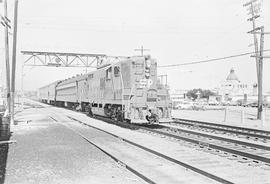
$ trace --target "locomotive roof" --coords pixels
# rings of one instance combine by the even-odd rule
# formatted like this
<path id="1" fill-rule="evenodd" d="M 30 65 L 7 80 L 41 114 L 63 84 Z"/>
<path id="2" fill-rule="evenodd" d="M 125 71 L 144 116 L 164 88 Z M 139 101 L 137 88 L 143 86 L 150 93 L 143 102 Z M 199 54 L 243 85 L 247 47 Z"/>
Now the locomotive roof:
<path id="1" fill-rule="evenodd" d="M 76 81 L 79 81 L 84 79 L 87 78 L 88 75 L 96 72 L 97 71 L 101 70 L 105 70 L 110 67 L 118 64 L 124 62 L 132 61 L 137 60 L 144 58 L 148 58 L 151 59 L 150 55 L 146 55 L 148 56 L 136 56 L 128 57 L 124 59 L 119 61 L 119 62 L 107 64 L 108 65 L 104 65 L 104 67 L 101 67 L 96 70 L 90 72 L 86 74 L 77 74 L 77 75 L 63 80 L 59 80 L 55 82 L 48 85 L 47 86 L 51 85 L 55 83 L 60 82 L 59 85 L 66 84 Z M 45 85 L 44 87 L 46 87 Z"/>
<path id="2" fill-rule="evenodd" d="M 56 80 L 58 81 L 53 82 L 39 88 L 40 89 L 51 86 L 51 85 L 55 85 L 60 82 L 62 81 L 60 80 Z"/>
<path id="3" fill-rule="evenodd" d="M 88 77 L 87 76 L 89 73 L 85 74 L 78 74 L 75 76 L 62 80 L 59 85 L 64 84 L 71 83 L 69 82 L 79 81 L 84 79 Z M 92 73 L 94 72 L 89 72 Z"/>

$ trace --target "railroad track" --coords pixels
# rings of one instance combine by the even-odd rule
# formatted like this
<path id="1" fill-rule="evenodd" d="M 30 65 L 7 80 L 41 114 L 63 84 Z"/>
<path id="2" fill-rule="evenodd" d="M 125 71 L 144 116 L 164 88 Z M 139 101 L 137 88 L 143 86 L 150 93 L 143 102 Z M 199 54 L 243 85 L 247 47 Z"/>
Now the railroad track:
<path id="1" fill-rule="evenodd" d="M 260 164 L 262 162 L 266 166 L 270 168 L 270 147 L 236 140 L 202 133 L 186 130 L 181 129 L 177 127 L 168 126 L 167 124 L 161 125 L 162 124 L 157 125 L 143 126 L 116 121 L 111 119 L 99 116 L 95 116 L 95 119 L 101 120 L 111 124 L 115 124 L 115 125 L 134 130 L 142 130 L 171 138 L 178 140 L 182 140 L 199 146 L 201 148 L 206 148 L 206 151 L 212 152 L 213 154 L 217 154 L 223 157 L 228 157 L 228 159 L 237 160 L 242 163 Z M 168 123 L 174 125 L 179 125 L 179 122 Z M 227 129 L 222 128 L 222 131 L 226 131 Z M 238 127 L 229 126 L 237 129 Z M 210 124 L 209 127 L 214 128 Z M 242 131 L 242 129 L 247 129 L 239 127 Z M 184 123 L 185 125 L 188 123 Z M 226 127 L 228 125 L 224 125 Z"/>
<path id="2" fill-rule="evenodd" d="M 172 127 L 167 125 L 163 125 L 159 124 L 159 125 L 142 126 L 116 121 L 104 117 L 96 116 L 94 118 L 104 121 L 108 123 L 127 128 L 134 130 L 141 130 L 175 139 L 178 140 L 182 140 L 196 145 L 202 148 L 206 148 L 206 150 L 214 154 L 217 154 L 223 157 L 227 157 L 232 160 L 237 160 L 242 163 L 261 164 L 265 166 L 270 168 L 270 147 L 236 140 L 232 139 L 195 132 L 181 129 L 176 127 Z"/>
<path id="3" fill-rule="evenodd" d="M 75 133 L 81 137 L 90 144 L 94 146 L 111 158 L 118 164 L 124 167 L 131 172 L 146 182 L 150 184 L 155 184 L 155 182 L 143 174 L 137 171 L 133 168 L 127 164 L 125 163 L 120 159 L 111 154 L 101 147 L 79 132 L 71 128 L 67 125 L 63 125 L 66 127 L 71 130 Z M 79 124 L 88 125 L 80 121 L 70 117 L 68 117 L 72 120 L 81 123 Z M 57 119 L 51 116 L 50 117 L 53 121 L 58 122 Z"/>
<path id="4" fill-rule="evenodd" d="M 178 160 L 173 157 L 170 157 L 164 154 L 161 154 L 164 152 L 158 152 L 146 146 L 144 146 L 135 142 L 130 141 L 121 137 L 117 135 L 113 135 L 113 134 L 102 129 L 92 126 L 87 123 L 87 118 L 83 118 L 84 120 L 76 118 L 72 117 L 68 117 L 73 121 L 75 121 L 85 126 L 87 126 L 109 134 L 119 139 L 148 152 L 154 154 L 170 161 L 188 169 L 207 177 L 213 179 L 211 180 L 217 181 L 221 183 L 234 183 L 226 179 L 231 177 L 222 177 L 222 175 L 216 173 L 209 170 L 208 169 L 204 170 L 204 167 L 195 167 L 189 161 L 185 163 Z M 144 127 L 126 123 L 116 121 L 106 118 L 98 116 L 94 118 L 104 121 L 108 123 L 117 125 L 122 127 L 140 131 L 142 130 L 144 131 L 148 131 L 158 135 L 162 135 L 168 137 L 179 140 L 178 138 L 173 136 L 172 129 L 170 128 L 169 127 L 170 131 L 166 130 L 162 133 L 156 131 L 166 128 L 164 127 L 153 127 Z M 201 141 L 197 144 L 197 148 L 200 148 L 215 149 L 208 146 L 211 144 Z M 129 167 L 129 166 L 124 163 L 120 159 L 114 158 L 115 161 L 122 163 L 125 167 Z M 144 180 L 148 182 L 149 183 L 153 182 L 151 179 L 149 181 L 145 175 L 141 178 L 146 177 Z M 141 173 L 136 173 L 137 171 L 130 167 L 131 173 L 132 172 L 135 172 L 136 175 Z M 216 167 L 220 170 L 222 168 Z M 159 125 L 153 125 L 156 126 L 161 126 Z M 196 157 L 195 157 L 193 158 L 200 159 Z M 187 141 L 185 142 L 189 142 L 191 141 Z M 194 165 L 198 166 L 198 164 Z M 230 168 L 232 167 L 234 166 L 230 166 Z M 231 162 L 228 163 L 232 164 Z M 224 154 L 226 153 L 221 153 Z M 265 172 L 267 171 L 262 171 Z"/>
<path id="5" fill-rule="evenodd" d="M 150 132 L 178 140 L 181 140 L 197 145 L 202 148 L 206 148 L 210 153 L 217 154 L 223 157 L 227 157 L 232 160 L 237 160 L 242 163 L 260 164 L 262 161 L 265 166 L 270 168 L 270 147 L 257 144 L 250 143 L 222 137 L 190 131 L 181 129 L 176 127 L 170 127 L 165 125 L 167 124 L 161 125 L 162 124 L 157 125 L 143 126 L 116 121 L 105 117 L 99 116 L 95 116 L 95 119 L 101 120 L 111 124 L 115 124 L 115 125 L 134 130 L 142 130 Z M 168 123 L 174 125 L 179 125 L 179 122 Z M 222 131 L 226 131 L 226 129 L 222 129 Z M 236 128 L 232 126 L 228 127 Z M 247 129 L 239 127 L 241 129 Z M 226 127 L 228 125 L 224 125 Z"/>
<path id="6" fill-rule="evenodd" d="M 77 122 L 85 126 L 87 126 L 98 130 L 106 133 L 115 137 L 136 147 L 153 154 L 169 161 L 176 164 L 186 168 L 195 172 L 206 177 L 221 183 L 231 184 L 234 183 L 227 180 L 213 174 L 209 173 L 205 171 L 183 162 L 180 161 L 156 151 L 148 148 L 136 143 L 126 139 L 117 135 L 104 130 L 90 125 L 81 121 L 77 119 L 72 117 L 67 117 L 70 118 L 72 120 Z M 143 174 L 139 174 L 138 176 L 150 183 L 154 182 L 145 176 L 140 176 Z M 111 120 L 106 118 L 100 117 L 96 118 L 100 120 L 102 119 L 106 121 L 107 122 Z M 119 160 L 115 158 L 114 160 Z M 133 174 L 136 174 L 137 176 L 136 172 Z M 131 172 L 133 172 L 132 169 Z"/>
<path id="7" fill-rule="evenodd" d="M 219 133 L 230 135 L 230 134 L 238 136 L 242 138 L 244 137 L 248 139 L 252 139 L 256 141 L 261 141 L 265 143 L 270 141 L 270 131 L 248 128 L 232 126 L 228 125 L 213 123 L 206 122 L 202 121 L 190 120 L 186 119 L 174 118 L 175 122 L 171 123 L 174 125 L 177 125 L 186 127 L 194 129 L 198 129 L 204 131 L 211 131 L 214 133 Z"/>
<path id="8" fill-rule="evenodd" d="M 218 154 L 223 157 L 228 157 L 228 159 L 237 160 L 243 163 L 262 164 L 270 168 L 270 147 L 257 144 L 250 143 L 227 138 L 200 133 L 181 129 L 176 127 L 172 127 L 167 125 L 158 125 L 142 126 L 115 121 L 104 117 L 96 116 L 95 118 L 106 122 L 111 124 L 115 124 L 122 127 L 140 131 L 142 130 L 171 138 L 178 140 L 182 140 L 197 145 L 202 148 L 206 148 L 210 152 L 214 154 Z"/>
<path id="9" fill-rule="evenodd" d="M 226 155 L 229 158 L 228 152 L 233 157 L 238 158 L 239 162 L 248 163 L 252 162 L 257 163 L 262 162 L 270 168 L 270 147 L 251 143 L 216 136 L 185 130 L 179 128 L 166 125 L 155 125 L 154 129 L 145 127 L 143 129 L 147 131 L 152 132 L 177 139 L 189 142 L 197 145 L 202 148 L 206 148 L 207 150 L 225 157 Z M 216 150 L 217 151 L 213 151 L 213 149 Z"/>

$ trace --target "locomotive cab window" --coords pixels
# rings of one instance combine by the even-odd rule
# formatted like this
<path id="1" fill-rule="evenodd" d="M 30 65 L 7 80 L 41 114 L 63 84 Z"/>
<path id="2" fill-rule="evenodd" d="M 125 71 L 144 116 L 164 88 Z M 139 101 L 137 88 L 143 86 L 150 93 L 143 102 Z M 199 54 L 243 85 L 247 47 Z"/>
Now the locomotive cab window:
<path id="1" fill-rule="evenodd" d="M 117 77 L 120 75 L 120 69 L 117 65 L 115 68 L 114 66 L 114 76 Z"/>
<path id="2" fill-rule="evenodd" d="M 106 80 L 110 80 L 111 78 L 112 71 L 112 67 L 111 67 L 107 69 L 106 72 Z"/>

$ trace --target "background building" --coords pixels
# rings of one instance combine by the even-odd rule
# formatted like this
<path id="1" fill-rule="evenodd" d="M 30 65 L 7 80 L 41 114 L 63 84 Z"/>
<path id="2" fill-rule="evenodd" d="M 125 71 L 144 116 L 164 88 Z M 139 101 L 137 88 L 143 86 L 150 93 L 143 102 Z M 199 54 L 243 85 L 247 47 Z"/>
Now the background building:
<path id="1" fill-rule="evenodd" d="M 178 104 L 184 101 L 187 97 L 186 96 L 186 92 L 187 94 L 188 90 L 172 90 L 171 92 L 170 90 L 171 101 L 172 99 L 173 107 L 174 107 Z"/>
<path id="2" fill-rule="evenodd" d="M 230 71 L 230 72 L 225 81 L 222 81 L 217 89 L 216 88 L 217 93 L 220 97 L 220 101 L 223 102 L 236 102 L 236 101 L 241 99 L 245 100 L 250 99 L 256 99 L 257 93 L 257 84 L 249 85 L 251 84 L 246 84 L 240 81 L 235 73 L 235 70 L 232 68 Z"/>

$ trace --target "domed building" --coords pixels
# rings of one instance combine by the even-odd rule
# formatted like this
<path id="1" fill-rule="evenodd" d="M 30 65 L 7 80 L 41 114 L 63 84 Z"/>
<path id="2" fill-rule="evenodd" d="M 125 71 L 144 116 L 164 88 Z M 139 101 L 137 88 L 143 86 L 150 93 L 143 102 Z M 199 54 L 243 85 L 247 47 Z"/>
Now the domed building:
<path id="1" fill-rule="evenodd" d="M 239 81 L 240 82 L 238 79 L 238 78 L 235 73 L 234 69 L 233 68 L 230 70 L 230 74 L 227 76 L 226 81 Z"/>
<path id="2" fill-rule="evenodd" d="M 257 93 L 257 87 L 255 86 L 256 89 L 254 89 L 254 85 L 249 85 L 242 83 L 241 83 L 236 74 L 234 69 L 232 68 L 230 71 L 229 75 L 227 76 L 226 80 L 221 82 L 219 87 L 217 91 L 221 98 L 221 101 L 235 101 L 239 99 L 242 99 L 247 98 L 248 95 L 257 95 L 253 93 Z"/>

